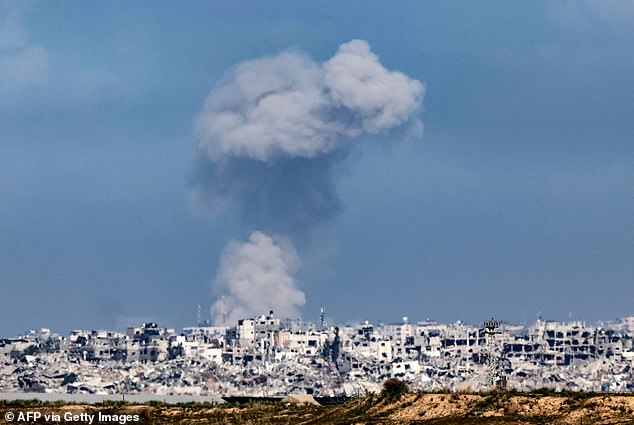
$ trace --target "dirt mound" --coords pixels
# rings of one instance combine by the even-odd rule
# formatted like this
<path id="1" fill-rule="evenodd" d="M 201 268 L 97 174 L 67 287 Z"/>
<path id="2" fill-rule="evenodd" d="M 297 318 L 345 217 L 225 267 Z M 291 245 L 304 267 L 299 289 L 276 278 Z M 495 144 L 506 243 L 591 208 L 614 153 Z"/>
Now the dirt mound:
<path id="1" fill-rule="evenodd" d="M 554 395 L 514 395 L 502 393 L 498 394 L 409 394 L 401 398 L 398 402 L 382 406 L 377 413 L 396 423 L 416 423 L 446 419 L 453 419 L 457 422 L 466 421 L 478 423 L 479 418 L 483 420 L 487 418 L 510 423 L 548 423 L 569 424 L 592 423 L 634 423 L 634 396 L 621 396 L 611 395 L 601 396 L 579 395 L 566 396 Z"/>
<path id="2" fill-rule="evenodd" d="M 292 394 L 282 399 L 283 404 L 284 403 L 297 404 L 301 405 L 302 404 L 308 404 L 317 406 L 321 406 L 311 395 L 301 394 Z"/>

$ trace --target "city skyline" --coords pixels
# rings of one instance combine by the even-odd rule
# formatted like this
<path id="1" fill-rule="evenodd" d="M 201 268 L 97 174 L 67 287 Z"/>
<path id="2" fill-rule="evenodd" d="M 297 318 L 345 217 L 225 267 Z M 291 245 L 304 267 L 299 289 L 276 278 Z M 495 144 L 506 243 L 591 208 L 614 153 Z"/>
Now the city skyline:
<path id="1" fill-rule="evenodd" d="M 323 320 L 318 324 L 283 320 L 270 313 L 253 318 L 239 318 L 222 326 L 189 326 L 178 332 L 155 323 L 144 323 L 121 332 L 110 330 L 74 330 L 66 337 L 44 329 L 15 337 L 0 339 L 0 392 L 46 392 L 48 396 L 115 398 L 125 391 L 145 398 L 160 395 L 198 397 L 219 401 L 228 397 L 275 397 L 279 400 L 290 394 L 305 394 L 323 397 L 356 397 L 367 392 L 378 393 L 382 383 L 391 378 L 401 379 L 419 391 L 485 391 L 493 389 L 524 391 L 582 391 L 627 393 L 632 391 L 632 376 L 634 315 L 595 326 L 580 322 L 537 321 L 529 326 L 518 326 L 491 319 L 478 326 L 458 322 L 449 324 L 430 322 L 409 323 L 406 317 L 401 323 L 372 325 L 368 323 L 335 327 L 327 325 Z"/>
<path id="2" fill-rule="evenodd" d="M 501 326 L 521 327 L 526 328 L 538 323 L 581 324 L 592 327 L 612 326 L 616 323 L 634 323 L 634 315 L 627 315 L 611 318 L 601 318 L 591 321 L 581 317 L 573 317 L 569 315 L 564 319 L 544 317 L 540 311 L 534 317 L 519 321 L 510 321 L 499 317 L 485 316 L 479 321 L 469 321 L 459 318 L 446 321 L 437 320 L 432 317 L 423 316 L 419 317 L 404 315 L 389 321 L 368 317 L 360 319 L 338 322 L 331 316 L 327 314 L 327 309 L 323 308 L 323 317 L 319 310 L 315 315 L 305 314 L 293 317 L 275 315 L 274 310 L 264 311 L 258 314 L 234 318 L 228 318 L 223 322 L 215 322 L 212 307 L 206 312 L 199 304 L 192 312 L 192 320 L 179 327 L 166 322 L 158 321 L 132 322 L 125 325 L 111 328 L 105 327 L 89 328 L 71 327 L 67 330 L 60 330 L 45 326 L 38 328 L 24 329 L 14 334 L 0 335 L 0 338 L 11 338 L 36 334 L 44 330 L 52 334 L 61 336 L 78 331 L 111 331 L 120 332 L 147 324 L 152 324 L 178 332 L 186 329 L 199 328 L 229 328 L 241 320 L 255 320 L 267 317 L 274 317 L 284 326 L 299 326 L 303 329 L 316 329 L 340 327 L 357 327 L 366 325 L 379 327 L 401 325 L 410 325 L 435 324 L 444 326 L 463 325 L 484 329 L 487 321 L 498 321 Z"/>

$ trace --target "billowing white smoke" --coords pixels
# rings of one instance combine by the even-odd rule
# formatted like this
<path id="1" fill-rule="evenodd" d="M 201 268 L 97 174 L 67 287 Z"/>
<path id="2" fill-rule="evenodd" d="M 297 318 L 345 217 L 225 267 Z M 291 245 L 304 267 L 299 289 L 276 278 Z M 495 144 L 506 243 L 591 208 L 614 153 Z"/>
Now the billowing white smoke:
<path id="1" fill-rule="evenodd" d="M 415 113 L 420 109 L 424 90 L 423 84 L 397 71 L 386 70 L 364 40 L 353 40 L 340 46 L 336 54 L 324 63 L 318 63 L 300 52 L 287 52 L 271 57 L 241 63 L 209 95 L 197 121 L 196 134 L 201 157 L 199 175 L 200 185 L 191 192 L 198 205 L 216 213 L 237 207 L 247 225 L 274 234 L 283 233 L 306 245 L 311 231 L 317 223 L 324 222 L 341 209 L 330 171 L 344 158 L 351 141 L 365 134 L 380 134 L 408 122 L 418 129 L 423 128 Z M 295 251 L 289 243 L 254 231 L 247 242 L 231 242 L 225 252 L 215 282 L 219 295 L 225 294 L 224 309 L 228 319 L 252 316 L 273 309 L 280 316 L 297 316 L 305 300 L 303 292 L 297 289 L 293 275 L 297 266 Z M 214 304 L 216 319 L 220 318 L 223 302 Z"/>
<path id="2" fill-rule="evenodd" d="M 246 242 L 231 241 L 225 249 L 215 281 L 216 288 L 227 295 L 213 305 L 216 323 L 220 323 L 223 318 L 232 321 L 241 318 L 252 317 L 273 310 L 279 317 L 300 317 L 300 308 L 305 302 L 304 293 L 298 289 L 293 276 L 299 264 L 298 258 L 291 244 L 282 238 L 275 239 L 259 231 L 253 231 Z"/>
<path id="3" fill-rule="evenodd" d="M 318 64 L 299 52 L 286 52 L 274 57 L 250 61 L 240 64 L 224 83 L 211 93 L 198 120 L 197 131 L 199 145 L 213 163 L 233 158 L 245 158 L 267 162 L 280 157 L 312 158 L 336 150 L 342 142 L 359 136 L 366 132 L 372 134 L 380 133 L 408 121 L 419 107 L 423 92 L 423 84 L 401 73 L 385 69 L 365 40 L 354 40 L 340 46 L 336 55 L 323 64 Z"/>

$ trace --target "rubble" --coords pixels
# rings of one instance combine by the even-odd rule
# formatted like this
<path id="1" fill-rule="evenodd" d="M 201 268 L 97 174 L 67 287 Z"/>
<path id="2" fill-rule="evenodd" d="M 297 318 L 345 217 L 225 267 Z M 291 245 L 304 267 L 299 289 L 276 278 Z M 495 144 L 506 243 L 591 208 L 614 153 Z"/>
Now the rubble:
<path id="1" fill-rule="evenodd" d="M 46 329 L 13 338 L 0 339 L 0 393 L 20 392 L 106 395 L 111 394 L 153 394 L 169 396 L 219 396 L 285 397 L 294 394 L 306 394 L 317 397 L 352 397 L 378 392 L 385 380 L 394 377 L 405 380 L 413 390 L 477 391 L 491 389 L 487 377 L 487 349 L 483 327 L 463 323 L 439 324 L 432 322 L 409 323 L 405 317 L 402 323 L 375 326 L 367 322 L 354 326 L 328 327 L 295 321 L 284 323 L 271 315 L 241 319 L 233 326 L 202 326 L 187 328 L 178 333 L 150 322 L 123 332 L 73 330 L 68 337 L 59 336 Z M 509 389 L 526 390 L 549 388 L 559 391 L 630 392 L 634 389 L 632 335 L 634 319 L 626 319 L 589 326 L 581 322 L 556 322 L 539 320 L 530 327 L 504 325 L 496 336 L 500 349 L 501 369 Z"/>

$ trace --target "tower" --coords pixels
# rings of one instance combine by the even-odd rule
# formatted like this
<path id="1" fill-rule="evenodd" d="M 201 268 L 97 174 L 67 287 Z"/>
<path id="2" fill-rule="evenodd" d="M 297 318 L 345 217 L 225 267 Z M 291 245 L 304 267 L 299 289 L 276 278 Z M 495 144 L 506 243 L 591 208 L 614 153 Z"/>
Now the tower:
<path id="1" fill-rule="evenodd" d="M 487 369 L 487 380 L 490 387 L 503 390 L 506 389 L 506 378 L 503 373 L 501 362 L 500 350 L 497 343 L 496 335 L 500 333 L 497 329 L 502 325 L 500 320 L 491 319 L 484 322 L 485 342 L 485 346 Z"/>
<path id="2" fill-rule="evenodd" d="M 320 330 L 324 330 L 326 326 L 325 319 L 325 307 L 321 307 L 320 310 Z"/>

